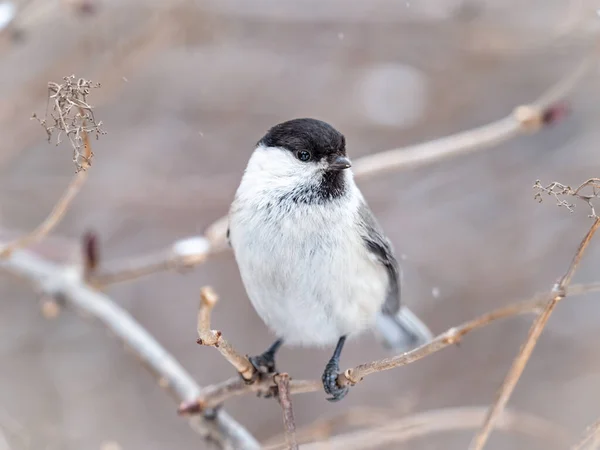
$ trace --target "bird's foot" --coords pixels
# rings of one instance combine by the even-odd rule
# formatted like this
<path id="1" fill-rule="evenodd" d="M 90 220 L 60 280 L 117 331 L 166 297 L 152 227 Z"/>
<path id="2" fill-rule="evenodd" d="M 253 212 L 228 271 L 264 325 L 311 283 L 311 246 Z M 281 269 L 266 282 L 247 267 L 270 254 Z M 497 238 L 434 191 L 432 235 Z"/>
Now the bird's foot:
<path id="1" fill-rule="evenodd" d="M 283 343 L 283 339 L 278 339 L 263 353 L 257 356 L 249 356 L 248 359 L 254 368 L 255 370 L 253 377 L 249 380 L 244 380 L 247 384 L 251 384 L 257 381 L 261 381 L 266 377 L 277 373 L 275 362 L 275 357 L 276 353 Z M 273 393 L 269 392 L 265 393 L 258 392 L 258 396 L 271 397 Z"/>
<path id="2" fill-rule="evenodd" d="M 245 380 L 247 384 L 251 384 L 257 381 L 261 381 L 266 378 L 266 377 L 277 373 L 275 362 L 275 356 L 274 352 L 268 350 L 261 355 L 248 357 L 249 360 L 255 370 L 254 375 L 251 380 Z M 256 396 L 264 398 L 271 398 L 277 395 L 276 388 L 270 388 L 265 391 L 258 391 Z"/>
<path id="3" fill-rule="evenodd" d="M 256 371 L 258 378 L 265 377 L 263 376 L 276 373 L 275 356 L 273 352 L 267 351 L 257 356 L 248 357 L 250 362 Z"/>
<path id="4" fill-rule="evenodd" d="M 339 366 L 338 361 L 333 357 L 328 363 L 322 376 L 322 381 L 325 392 L 333 397 L 326 398 L 331 402 L 336 402 L 344 398 L 349 391 L 349 387 L 347 386 L 342 387 L 338 385 L 337 380 L 339 373 Z"/>

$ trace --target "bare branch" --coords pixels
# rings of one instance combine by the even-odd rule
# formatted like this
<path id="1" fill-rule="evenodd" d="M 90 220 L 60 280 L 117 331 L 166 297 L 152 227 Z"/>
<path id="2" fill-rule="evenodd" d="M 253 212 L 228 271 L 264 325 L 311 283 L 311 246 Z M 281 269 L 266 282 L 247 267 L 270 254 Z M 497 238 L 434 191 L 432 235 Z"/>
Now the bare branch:
<path id="1" fill-rule="evenodd" d="M 586 429 L 584 437 L 575 445 L 571 447 L 571 450 L 596 450 L 600 445 L 600 419 Z"/>
<path id="2" fill-rule="evenodd" d="M 553 288 L 544 308 L 536 318 L 529 331 L 527 338 L 518 353 L 497 394 L 494 402 L 490 408 L 480 429 L 474 437 L 469 447 L 470 450 L 482 450 L 486 443 L 500 414 L 505 407 L 519 379 L 522 374 L 540 336 L 558 302 L 566 296 L 566 291 L 589 243 L 600 225 L 600 218 L 596 218 L 588 232 L 582 241 L 567 271 Z"/>
<path id="3" fill-rule="evenodd" d="M 211 244 L 211 240 L 198 236 L 192 236 L 175 242 L 170 248 L 134 258 L 111 264 L 111 268 L 100 273 L 95 273 L 90 277 L 94 285 L 105 286 L 112 284 L 129 281 L 158 272 L 174 270 L 179 271 L 202 263 L 217 251 Z"/>
<path id="4" fill-rule="evenodd" d="M 24 278 L 39 286 L 42 292 L 59 299 L 63 302 L 98 320 L 115 335 L 124 342 L 127 346 L 159 380 L 159 385 L 169 390 L 179 402 L 197 399 L 202 390 L 180 364 L 127 312 L 104 295 L 88 287 L 83 283 L 77 270 L 64 269 L 25 251 L 13 251 L 9 258 L 0 260 L 0 268 L 6 270 Z M 190 425 L 197 432 L 222 449 L 259 449 L 260 445 L 247 431 L 226 413 L 221 410 L 218 414 L 210 417 L 198 416 L 190 419 Z"/>
<path id="5" fill-rule="evenodd" d="M 252 382 L 256 371 L 253 366 L 247 358 L 236 351 L 224 338 L 221 332 L 210 329 L 210 317 L 212 310 L 218 299 L 216 293 L 209 287 L 205 287 L 201 289 L 201 300 L 198 315 L 198 337 L 197 344 L 215 347 L 225 358 L 231 364 L 236 368 L 242 378 L 247 382 Z"/>
<path id="6" fill-rule="evenodd" d="M 274 380 L 277 385 L 277 387 L 279 402 L 282 408 L 286 442 L 286 448 L 290 450 L 298 450 L 298 446 L 295 433 L 296 431 L 296 427 L 293 412 L 289 382 L 289 375 L 285 373 L 274 375 Z"/>
<path id="7" fill-rule="evenodd" d="M 357 450 L 377 448 L 392 443 L 396 445 L 435 433 L 447 431 L 467 430 L 477 427 L 486 411 L 485 407 L 460 407 L 435 410 L 417 414 L 390 421 L 380 426 L 354 431 L 333 437 L 323 442 L 316 442 L 301 446 L 307 450 L 331 450 L 335 449 L 352 450 Z M 499 429 L 509 432 L 515 432 L 543 440 L 558 447 L 567 442 L 567 437 L 565 432 L 551 422 L 530 414 L 514 411 L 504 411 L 498 423 Z M 270 447 L 269 450 L 274 450 L 282 447 Z"/>
<path id="8" fill-rule="evenodd" d="M 506 306 L 480 316 L 472 320 L 452 328 L 436 337 L 432 341 L 406 353 L 360 365 L 339 375 L 337 381 L 340 386 L 357 384 L 366 376 L 412 363 L 454 344 L 458 343 L 466 334 L 484 327 L 497 320 L 525 314 L 539 312 L 546 304 L 549 292 L 536 294 L 533 298 Z M 220 405 L 231 398 L 256 393 L 263 395 L 273 395 L 277 386 L 272 374 L 256 381 L 252 384 L 247 384 L 239 377 L 234 377 L 218 384 L 205 387 L 200 393 L 199 397 L 190 402 L 182 403 L 179 409 L 179 414 L 195 414 Z M 317 380 L 292 380 L 290 382 L 290 394 L 297 394 L 313 392 L 322 390 L 322 382 Z M 600 291 L 600 283 L 572 285 L 568 292 L 569 296 L 576 296 Z"/>
<path id="9" fill-rule="evenodd" d="M 528 105 L 517 106 L 509 116 L 484 126 L 421 144 L 390 150 L 361 158 L 355 161 L 353 165 L 353 170 L 357 178 L 365 179 L 385 172 L 410 169 L 442 160 L 442 159 L 472 152 L 476 150 L 488 148 L 499 144 L 524 133 L 532 134 L 539 131 L 546 126 L 554 123 L 566 114 L 566 106 L 559 102 L 568 95 L 591 69 L 596 62 L 597 42 L 591 52 L 575 69 L 540 96 L 540 98 Z"/>

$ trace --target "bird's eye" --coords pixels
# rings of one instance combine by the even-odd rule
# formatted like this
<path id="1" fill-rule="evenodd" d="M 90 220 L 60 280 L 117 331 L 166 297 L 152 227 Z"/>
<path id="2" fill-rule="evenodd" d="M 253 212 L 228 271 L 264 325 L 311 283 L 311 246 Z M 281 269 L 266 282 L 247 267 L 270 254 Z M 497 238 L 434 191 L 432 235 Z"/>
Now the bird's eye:
<path id="1" fill-rule="evenodd" d="M 297 153 L 297 157 L 300 161 L 305 162 L 309 161 L 311 158 L 311 154 L 307 151 L 298 151 Z"/>

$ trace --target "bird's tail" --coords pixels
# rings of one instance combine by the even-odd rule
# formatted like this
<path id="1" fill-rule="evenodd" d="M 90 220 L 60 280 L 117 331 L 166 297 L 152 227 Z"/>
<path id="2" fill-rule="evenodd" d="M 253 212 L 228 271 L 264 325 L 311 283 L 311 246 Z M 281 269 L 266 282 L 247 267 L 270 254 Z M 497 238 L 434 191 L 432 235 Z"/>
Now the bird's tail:
<path id="1" fill-rule="evenodd" d="M 386 349 L 396 352 L 405 352 L 424 344 L 432 340 L 434 336 L 427 326 L 406 306 L 402 306 L 395 316 L 380 314 L 377 319 L 375 335 Z"/>

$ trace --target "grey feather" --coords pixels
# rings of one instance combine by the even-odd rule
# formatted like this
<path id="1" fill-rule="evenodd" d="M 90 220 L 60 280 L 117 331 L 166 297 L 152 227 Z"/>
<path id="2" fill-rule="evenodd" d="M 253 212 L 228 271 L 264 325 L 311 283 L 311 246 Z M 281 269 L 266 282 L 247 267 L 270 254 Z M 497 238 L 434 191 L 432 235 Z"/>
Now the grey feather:
<path id="1" fill-rule="evenodd" d="M 400 305 L 401 285 L 401 272 L 391 243 L 385 236 L 380 226 L 367 205 L 363 203 L 359 209 L 360 226 L 364 233 L 362 237 L 366 246 L 371 253 L 381 264 L 388 274 L 388 284 L 387 295 L 376 323 L 376 335 L 385 347 L 390 350 L 403 352 L 424 344 L 433 339 L 433 335 L 427 326 L 408 308 Z"/>
<path id="2" fill-rule="evenodd" d="M 388 278 L 388 291 L 385 302 L 382 307 L 382 312 L 387 315 L 394 315 L 400 310 L 400 273 L 398 263 L 395 257 L 391 242 L 386 238 L 378 222 L 367 205 L 364 202 L 359 209 L 359 214 L 360 226 L 364 232 L 362 236 L 364 242 L 371 254 L 378 259 L 387 272 Z"/>

